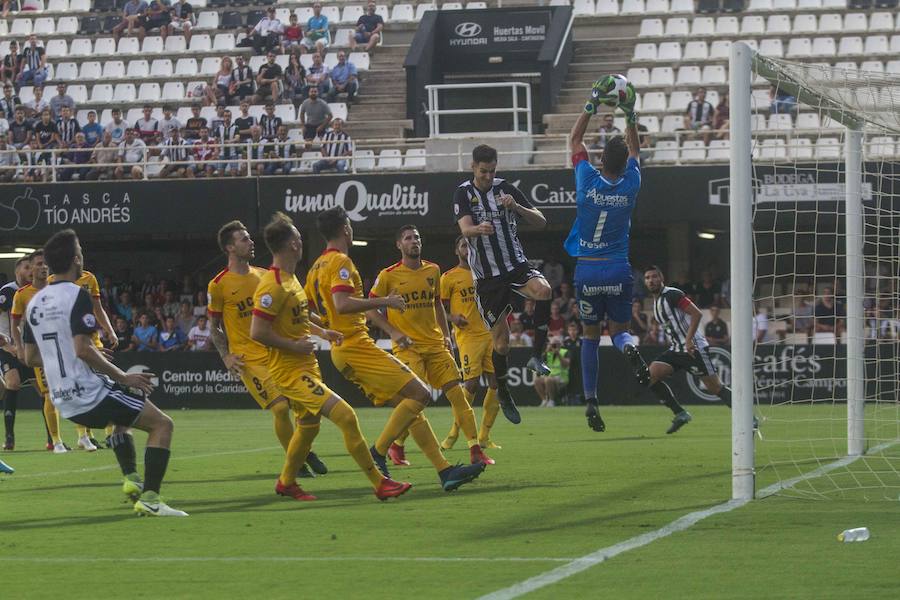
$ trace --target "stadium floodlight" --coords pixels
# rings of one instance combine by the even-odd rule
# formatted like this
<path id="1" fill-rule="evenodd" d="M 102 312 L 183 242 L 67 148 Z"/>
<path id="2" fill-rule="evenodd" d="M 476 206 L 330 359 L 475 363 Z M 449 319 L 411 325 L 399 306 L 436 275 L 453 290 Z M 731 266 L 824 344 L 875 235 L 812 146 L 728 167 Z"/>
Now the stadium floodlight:
<path id="1" fill-rule="evenodd" d="M 17 259 L 22 257 L 26 255 L 26 253 L 15 251 L 17 252 L 0 252 L 0 259 Z"/>
<path id="2" fill-rule="evenodd" d="M 29 254 L 35 252 L 36 248 L 28 247 L 15 247 L 14 250 L 15 252 Z"/>
<path id="3" fill-rule="evenodd" d="M 897 499 L 900 481 L 900 321 L 896 299 L 900 290 L 900 163 L 894 137 L 900 134 L 900 76 L 818 63 L 798 63 L 759 55 L 744 43 L 735 43 L 730 51 L 730 106 L 731 169 L 727 201 L 731 209 L 731 259 L 733 434 L 733 498 L 748 499 L 756 494 L 757 479 L 773 484 L 766 490 L 818 498 L 851 495 Z M 755 444 L 752 426 L 754 408 L 761 420 L 760 440 Z"/>

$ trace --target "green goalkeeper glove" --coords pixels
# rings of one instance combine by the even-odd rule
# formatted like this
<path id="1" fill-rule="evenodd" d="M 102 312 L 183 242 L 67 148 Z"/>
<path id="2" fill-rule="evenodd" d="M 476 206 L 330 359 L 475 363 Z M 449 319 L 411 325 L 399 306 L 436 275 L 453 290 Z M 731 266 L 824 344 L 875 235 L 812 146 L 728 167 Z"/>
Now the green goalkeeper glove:
<path id="1" fill-rule="evenodd" d="M 620 103 L 619 106 L 626 118 L 626 122 L 629 124 L 635 124 L 637 121 L 637 116 L 635 112 L 636 96 L 636 92 L 634 86 L 629 82 L 626 87 L 626 100 Z"/>
<path id="2" fill-rule="evenodd" d="M 590 95 L 584 107 L 584 111 L 590 114 L 596 114 L 598 108 L 601 103 L 600 99 L 609 91 L 603 82 L 608 78 L 604 77 L 595 81 L 591 89 Z"/>

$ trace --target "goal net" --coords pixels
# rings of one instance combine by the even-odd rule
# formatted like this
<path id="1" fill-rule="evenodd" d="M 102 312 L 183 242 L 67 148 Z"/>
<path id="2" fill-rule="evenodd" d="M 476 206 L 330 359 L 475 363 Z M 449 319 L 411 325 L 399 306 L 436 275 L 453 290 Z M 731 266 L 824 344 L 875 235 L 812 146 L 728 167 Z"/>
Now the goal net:
<path id="1" fill-rule="evenodd" d="M 754 55 L 750 114 L 731 114 L 732 119 L 750 118 L 750 151 L 752 158 L 752 285 L 751 328 L 754 412 L 761 422 L 755 455 L 757 495 L 781 494 L 822 498 L 846 496 L 897 500 L 900 493 L 900 250 L 900 74 L 886 74 L 881 63 L 800 63 Z"/>

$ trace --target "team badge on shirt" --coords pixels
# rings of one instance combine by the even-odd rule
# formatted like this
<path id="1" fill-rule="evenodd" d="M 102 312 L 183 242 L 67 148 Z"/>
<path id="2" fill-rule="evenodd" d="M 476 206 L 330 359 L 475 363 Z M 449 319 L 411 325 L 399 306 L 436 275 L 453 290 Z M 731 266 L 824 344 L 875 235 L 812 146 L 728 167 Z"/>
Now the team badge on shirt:
<path id="1" fill-rule="evenodd" d="M 84 325 L 89 328 L 95 328 L 97 323 L 96 322 L 96 317 L 92 314 L 85 314 L 82 318 Z"/>
<path id="2" fill-rule="evenodd" d="M 271 307 L 273 300 L 272 296 L 269 294 L 265 294 L 260 297 L 260 303 L 263 308 L 267 308 Z"/>
<path id="3" fill-rule="evenodd" d="M 341 268 L 339 271 L 339 276 L 340 278 L 345 280 L 349 280 L 350 276 L 350 274 L 349 270 L 345 268 Z"/>

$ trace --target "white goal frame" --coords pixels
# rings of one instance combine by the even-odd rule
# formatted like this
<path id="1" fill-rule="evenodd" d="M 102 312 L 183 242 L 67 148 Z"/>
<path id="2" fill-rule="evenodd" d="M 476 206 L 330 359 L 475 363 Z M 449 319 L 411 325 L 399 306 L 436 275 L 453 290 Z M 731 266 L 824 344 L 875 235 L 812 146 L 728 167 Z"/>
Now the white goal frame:
<path id="1" fill-rule="evenodd" d="M 754 200 L 752 177 L 751 92 L 754 69 L 766 77 L 766 65 L 746 43 L 736 42 L 731 47 L 729 78 L 731 155 L 730 160 L 730 260 L 732 323 L 732 499 L 749 500 L 755 497 L 755 444 L 753 428 L 754 390 L 754 342 L 752 334 L 753 304 L 753 244 L 752 207 Z M 846 173 L 845 211 L 846 223 L 845 247 L 847 291 L 847 456 L 862 456 L 865 446 L 864 415 L 865 397 L 864 274 L 863 249 L 862 162 L 862 124 L 848 112 L 840 110 L 827 111 L 828 104 L 824 104 L 829 116 L 846 127 L 843 159 Z M 787 88 L 801 101 L 811 100 L 822 106 L 821 99 L 804 90 Z"/>

